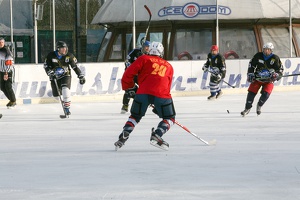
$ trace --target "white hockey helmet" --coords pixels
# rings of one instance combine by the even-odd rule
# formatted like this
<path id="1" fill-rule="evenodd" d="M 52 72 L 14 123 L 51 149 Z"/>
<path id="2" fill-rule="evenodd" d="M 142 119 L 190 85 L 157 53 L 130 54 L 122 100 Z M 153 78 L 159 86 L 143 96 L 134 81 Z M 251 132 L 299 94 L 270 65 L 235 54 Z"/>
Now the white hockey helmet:
<path id="1" fill-rule="evenodd" d="M 150 45 L 149 55 L 156 55 L 162 57 L 163 57 L 164 53 L 164 49 L 163 45 L 159 42 L 152 42 Z"/>
<path id="2" fill-rule="evenodd" d="M 274 47 L 273 43 L 269 42 L 267 44 L 266 42 L 263 46 L 263 49 L 271 49 L 273 52 Z"/>

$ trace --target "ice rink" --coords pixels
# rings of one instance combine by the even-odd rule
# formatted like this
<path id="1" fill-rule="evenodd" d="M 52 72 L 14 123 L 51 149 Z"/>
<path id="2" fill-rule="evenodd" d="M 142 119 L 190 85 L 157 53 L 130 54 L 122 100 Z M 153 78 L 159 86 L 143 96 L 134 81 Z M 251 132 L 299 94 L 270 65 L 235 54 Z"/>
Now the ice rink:
<path id="1" fill-rule="evenodd" d="M 216 146 L 208 146 L 175 124 L 163 138 L 171 145 L 169 151 L 163 151 L 149 144 L 151 128 L 157 125 L 160 120 L 149 109 L 147 114 L 138 125 L 123 148 L 115 152 L 113 143 L 116 141 L 129 114 L 120 115 L 121 101 L 90 103 L 72 103 L 72 116 L 68 119 L 59 119 L 62 109 L 60 103 L 46 104 L 18 105 L 17 108 L 8 110 L 2 105 L 0 112 L 4 115 L 0 121 L 0 200 L 7 200 L 197 200 L 294 200 L 300 198 L 300 135 L 299 131 L 300 117 L 300 92 L 274 92 L 262 109 L 262 114 L 257 116 L 255 110 L 258 95 L 250 113 L 244 118 L 239 115 L 244 108 L 246 94 L 226 94 L 226 89 L 222 98 L 216 101 L 207 101 L 205 96 L 173 97 L 177 114 L 177 121 L 206 141 L 217 139 Z"/>

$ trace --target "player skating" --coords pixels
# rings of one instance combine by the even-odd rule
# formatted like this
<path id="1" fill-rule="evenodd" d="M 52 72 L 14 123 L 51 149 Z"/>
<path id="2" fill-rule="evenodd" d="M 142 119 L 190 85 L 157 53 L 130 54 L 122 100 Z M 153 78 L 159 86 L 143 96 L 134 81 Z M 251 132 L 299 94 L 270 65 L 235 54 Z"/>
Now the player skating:
<path id="1" fill-rule="evenodd" d="M 256 107 L 257 116 L 261 114 L 261 108 L 268 99 L 272 91 L 274 86 L 273 82 L 278 81 L 282 77 L 283 71 L 283 67 L 280 59 L 277 55 L 273 53 L 274 45 L 271 43 L 267 43 L 263 45 L 263 51 L 256 53 L 252 59 L 250 60 L 247 75 L 247 81 L 251 83 L 248 89 L 248 93 L 245 106 L 245 110 L 242 111 L 241 114 L 243 117 L 249 113 L 253 103 L 254 99 L 260 88 L 261 88 L 261 95 Z"/>
<path id="2" fill-rule="evenodd" d="M 58 97 L 62 93 L 63 106 L 65 114 L 68 116 L 72 113 L 70 111 L 71 99 L 71 67 L 75 72 L 79 80 L 80 84 L 85 84 L 85 78 L 81 71 L 78 67 L 76 57 L 72 53 L 68 52 L 68 47 L 66 43 L 62 41 L 57 41 L 56 46 L 57 50 L 53 51 L 48 54 L 44 64 L 45 71 L 50 78 L 52 91 L 54 97 Z"/>
<path id="3" fill-rule="evenodd" d="M 133 49 L 127 56 L 125 63 L 125 70 L 140 56 L 149 52 L 149 48 L 150 42 L 148 41 L 143 42 L 143 38 L 142 37 L 141 42 L 142 47 L 140 48 Z M 130 99 L 129 95 L 127 91 L 124 92 L 122 103 L 123 101 L 123 105 L 121 109 L 121 114 L 124 114 L 129 111 L 128 110 Z M 138 83 L 137 76 L 134 77 L 135 87 L 135 91 L 136 91 L 138 87 Z"/>
<path id="4" fill-rule="evenodd" d="M 162 119 L 155 130 L 153 127 L 151 131 L 150 143 L 155 146 L 167 150 L 170 145 L 161 138 L 171 127 L 174 123 L 176 113 L 173 103 L 172 97 L 170 93 L 174 71 L 172 66 L 170 63 L 163 59 L 164 48 L 162 44 L 158 42 L 151 42 L 149 55 L 141 55 L 124 73 L 122 79 L 122 89 L 126 90 L 134 95 L 134 76 L 138 74 L 139 87 L 135 95 L 133 103 L 130 111 L 131 114 L 125 124 L 117 142 L 114 143 L 116 149 L 121 148 L 125 143 L 136 126 L 145 114 L 149 105 L 152 104 L 156 107 L 157 115 Z"/>
<path id="5" fill-rule="evenodd" d="M 210 96 L 206 99 L 210 100 L 214 100 L 218 98 L 220 98 L 223 93 L 220 87 L 220 84 L 221 80 L 225 78 L 226 73 L 226 69 L 225 58 L 218 51 L 219 49 L 217 45 L 212 45 L 210 50 L 212 51 L 207 55 L 207 60 L 206 62 L 202 68 L 204 72 L 209 72 L 211 73 L 209 85 L 210 89 Z"/>

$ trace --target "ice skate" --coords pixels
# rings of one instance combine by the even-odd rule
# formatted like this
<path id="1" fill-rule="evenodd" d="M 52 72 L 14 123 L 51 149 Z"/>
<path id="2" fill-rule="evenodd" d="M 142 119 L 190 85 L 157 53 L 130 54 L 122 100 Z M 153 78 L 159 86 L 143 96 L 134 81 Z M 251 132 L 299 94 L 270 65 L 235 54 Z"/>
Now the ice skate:
<path id="1" fill-rule="evenodd" d="M 124 104 L 121 109 L 121 114 L 126 114 L 124 113 L 128 112 L 128 105 L 126 105 Z"/>
<path id="2" fill-rule="evenodd" d="M 257 105 L 256 110 L 257 115 L 260 115 L 261 113 L 261 105 L 260 107 L 258 103 Z"/>
<path id="3" fill-rule="evenodd" d="M 150 144 L 154 146 L 167 151 L 169 148 L 169 144 L 162 139 L 157 133 L 156 135 L 154 128 L 152 128 L 152 133 L 150 139 Z"/>
<path id="4" fill-rule="evenodd" d="M 10 102 L 6 105 L 8 109 L 12 109 L 15 108 L 16 104 L 16 102 L 8 101 Z"/>
<path id="5" fill-rule="evenodd" d="M 119 135 L 119 140 L 114 143 L 115 147 L 115 149 L 116 151 L 121 148 L 121 147 L 125 145 L 125 143 L 128 139 L 129 137 L 129 133 L 124 131 Z"/>
<path id="6" fill-rule="evenodd" d="M 245 110 L 241 112 L 241 114 L 244 118 L 246 114 L 247 115 L 250 111 L 250 109 L 245 109 Z"/>
<path id="7" fill-rule="evenodd" d="M 206 98 L 209 100 L 216 100 L 217 96 L 215 94 L 214 96 L 210 95 L 210 96 Z"/>
<path id="8" fill-rule="evenodd" d="M 222 90 L 221 92 L 220 90 L 216 96 L 216 99 L 222 98 L 221 97 L 223 94 Z"/>

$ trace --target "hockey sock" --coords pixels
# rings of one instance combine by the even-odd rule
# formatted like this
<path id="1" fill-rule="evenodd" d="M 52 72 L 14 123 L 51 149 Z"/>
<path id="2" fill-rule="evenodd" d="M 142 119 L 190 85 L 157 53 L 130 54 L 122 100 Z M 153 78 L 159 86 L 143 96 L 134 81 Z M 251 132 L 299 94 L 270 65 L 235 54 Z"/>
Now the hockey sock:
<path id="1" fill-rule="evenodd" d="M 156 128 L 155 133 L 161 137 L 169 130 L 174 123 L 173 120 L 169 119 L 165 119 L 161 121 L 158 125 L 157 130 Z"/>
<path id="2" fill-rule="evenodd" d="M 266 102 L 270 95 L 270 94 L 265 91 L 263 91 L 259 100 L 258 103 L 259 106 L 263 106 L 265 102 Z"/>
<path id="3" fill-rule="evenodd" d="M 70 89 L 66 87 L 62 87 L 62 95 L 64 103 L 64 107 L 66 108 L 70 108 L 71 100 L 71 94 Z"/>
<path id="4" fill-rule="evenodd" d="M 211 96 L 215 96 L 216 94 L 220 89 L 220 88 L 218 83 L 210 82 L 209 84 Z"/>
<path id="5" fill-rule="evenodd" d="M 252 106 L 254 99 L 256 95 L 257 94 L 249 91 L 247 97 L 245 108 L 248 109 L 252 108 Z"/>
<path id="6" fill-rule="evenodd" d="M 132 116 L 130 116 L 127 121 L 123 128 L 124 133 L 125 132 L 128 132 L 129 134 L 133 131 L 135 127 L 138 123 Z"/>

